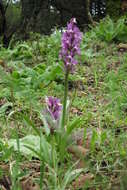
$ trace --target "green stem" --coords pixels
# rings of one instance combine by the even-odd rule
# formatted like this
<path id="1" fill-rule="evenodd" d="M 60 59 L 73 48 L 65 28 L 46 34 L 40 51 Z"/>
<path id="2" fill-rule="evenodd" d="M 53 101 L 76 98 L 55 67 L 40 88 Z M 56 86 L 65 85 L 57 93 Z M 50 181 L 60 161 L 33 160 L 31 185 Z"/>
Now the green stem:
<path id="1" fill-rule="evenodd" d="M 65 90 L 64 88 L 64 94 L 63 107 L 62 120 L 61 125 L 62 129 L 64 129 L 66 122 L 66 107 L 67 103 L 68 89 L 68 82 L 69 70 L 67 70 L 65 74 L 65 88 L 64 86 Z"/>
<path id="2" fill-rule="evenodd" d="M 11 99 L 13 106 L 14 109 L 14 103 L 15 99 L 14 101 L 14 95 L 13 88 L 11 88 L 10 91 L 11 95 Z"/>

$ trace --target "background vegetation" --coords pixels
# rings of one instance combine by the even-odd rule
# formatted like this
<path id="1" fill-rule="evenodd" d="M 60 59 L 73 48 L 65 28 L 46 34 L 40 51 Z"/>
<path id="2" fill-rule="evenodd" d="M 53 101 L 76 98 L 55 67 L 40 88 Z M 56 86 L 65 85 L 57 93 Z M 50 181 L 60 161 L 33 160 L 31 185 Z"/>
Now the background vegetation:
<path id="1" fill-rule="evenodd" d="M 7 46 L 13 34 L 18 32 L 18 37 L 19 35 L 25 38 L 29 38 L 29 31 L 38 32 L 44 34 L 51 34 L 55 27 L 62 27 L 66 25 L 67 21 L 73 17 L 77 18 L 78 24 L 82 30 L 86 30 L 89 23 L 90 24 L 95 24 L 94 21 L 103 18 L 107 15 L 111 16 L 112 18 L 117 19 L 121 15 L 126 14 L 127 6 L 126 0 L 87 0 L 83 1 L 81 0 L 77 1 L 73 0 L 68 1 L 64 0 L 20 0 L 0 0 L 0 33 L 3 38 L 3 42 L 5 46 Z"/>

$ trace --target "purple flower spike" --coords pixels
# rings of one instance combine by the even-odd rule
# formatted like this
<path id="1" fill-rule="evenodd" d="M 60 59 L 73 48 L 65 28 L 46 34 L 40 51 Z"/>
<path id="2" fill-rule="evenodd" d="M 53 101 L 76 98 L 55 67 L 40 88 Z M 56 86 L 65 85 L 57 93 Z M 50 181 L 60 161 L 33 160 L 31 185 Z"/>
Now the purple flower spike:
<path id="1" fill-rule="evenodd" d="M 63 33 L 62 38 L 62 48 L 60 53 L 60 57 L 64 62 L 65 69 L 68 70 L 73 71 L 74 66 L 78 63 L 76 59 L 75 58 L 76 55 L 80 55 L 80 44 L 82 39 L 82 35 L 79 29 L 76 24 L 76 19 L 74 18 L 72 18 L 70 22 L 71 23 L 68 23 L 66 31 Z"/>
<path id="2" fill-rule="evenodd" d="M 59 99 L 58 99 L 54 97 L 47 97 L 46 99 L 47 109 L 53 118 L 55 120 L 59 120 L 60 114 L 61 114 L 62 106 Z"/>

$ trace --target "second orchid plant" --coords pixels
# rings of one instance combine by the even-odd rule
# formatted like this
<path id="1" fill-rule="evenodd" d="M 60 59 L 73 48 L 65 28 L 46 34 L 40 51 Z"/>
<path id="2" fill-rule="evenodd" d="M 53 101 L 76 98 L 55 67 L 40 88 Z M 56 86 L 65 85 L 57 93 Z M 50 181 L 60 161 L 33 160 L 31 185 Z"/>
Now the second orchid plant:
<path id="1" fill-rule="evenodd" d="M 82 35 L 78 27 L 77 28 L 77 23 L 75 18 L 72 18 L 68 24 L 66 30 L 63 34 L 62 37 L 62 42 L 61 46 L 62 46 L 60 53 L 60 57 L 62 60 L 64 64 L 65 79 L 64 84 L 64 91 L 63 106 L 60 102 L 60 100 L 55 97 L 46 97 L 46 108 L 44 111 L 44 115 L 48 115 L 45 118 L 50 130 L 57 130 L 58 128 L 62 130 L 66 130 L 65 129 L 67 118 L 67 106 L 68 88 L 68 81 L 69 73 L 73 73 L 75 68 L 75 66 L 78 62 L 76 58 L 77 55 L 80 55 L 80 44 L 82 39 Z"/>

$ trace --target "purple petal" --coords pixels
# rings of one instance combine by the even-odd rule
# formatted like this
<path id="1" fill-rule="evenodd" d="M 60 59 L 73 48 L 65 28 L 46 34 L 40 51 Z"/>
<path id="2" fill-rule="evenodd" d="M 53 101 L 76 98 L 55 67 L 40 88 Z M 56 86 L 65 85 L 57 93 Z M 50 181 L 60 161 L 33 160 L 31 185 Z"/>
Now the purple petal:
<path id="1" fill-rule="evenodd" d="M 77 60 L 75 58 L 76 55 L 80 55 L 80 45 L 82 37 L 82 35 L 79 29 L 76 25 L 76 19 L 74 18 L 72 18 L 68 24 L 67 26 L 67 30 L 63 33 L 62 38 L 62 48 L 60 52 L 60 58 L 64 61 L 65 69 L 68 69 L 73 70 L 74 65 L 78 64 L 77 63 Z"/>

